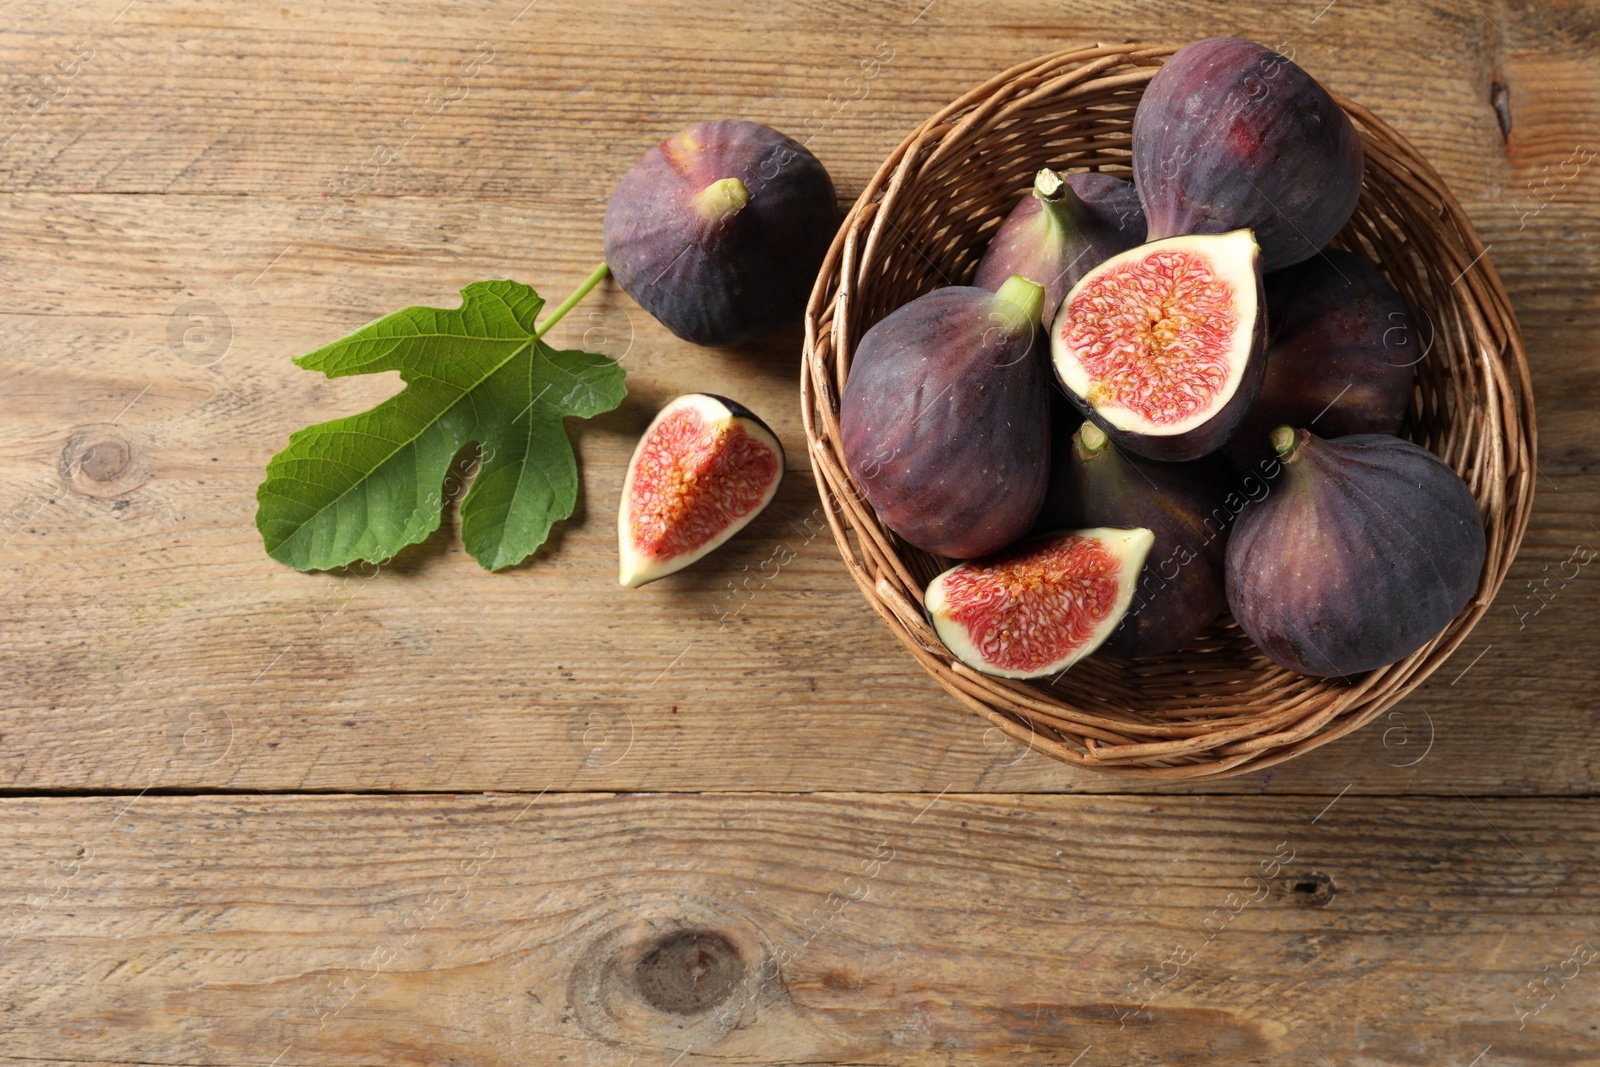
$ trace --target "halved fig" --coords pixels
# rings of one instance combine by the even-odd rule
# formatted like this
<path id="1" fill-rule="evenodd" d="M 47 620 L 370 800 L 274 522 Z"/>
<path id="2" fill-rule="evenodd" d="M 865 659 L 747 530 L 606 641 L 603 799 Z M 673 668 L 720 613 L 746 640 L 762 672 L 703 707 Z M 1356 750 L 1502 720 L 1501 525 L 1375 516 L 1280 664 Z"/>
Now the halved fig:
<path id="1" fill-rule="evenodd" d="M 1265 314 L 1258 246 L 1248 229 L 1223 234 L 1177 237 L 1149 243 L 1112 257 L 1082 278 L 1064 300 L 1051 329 L 1052 358 L 1057 377 L 1069 397 L 1122 448 L 1150 459 L 1181 461 L 1205 456 L 1225 443 L 1259 393 L 1265 364 Z"/>
<path id="2" fill-rule="evenodd" d="M 1358 201 L 1365 167 L 1361 142 L 1348 116 L 1324 88 L 1287 57 L 1254 42 L 1231 37 L 1213 37 L 1190 44 L 1169 58 L 1148 84 L 1134 115 L 1131 149 L 1134 178 L 1149 221 L 1149 239 L 1252 228 L 1262 248 L 1264 270 L 1269 272 L 1310 258 L 1347 223 Z"/>
<path id="3" fill-rule="evenodd" d="M 974 669 L 993 676 L 1023 679 L 1046 677 L 1064 670 L 1094 651 L 1117 628 L 1131 601 L 1136 580 L 1154 539 L 1149 529 L 1091 529 L 1064 531 L 1020 543 L 1003 553 L 957 566 L 938 575 L 926 589 L 924 602 L 937 633 L 954 656 Z"/>
<path id="4" fill-rule="evenodd" d="M 621 585 L 634 588 L 680 570 L 722 545 L 767 506 L 775 495 L 785 469 L 782 445 L 766 424 L 738 403 L 712 394 L 688 394 L 674 399 L 663 408 L 644 433 L 630 461 L 624 483 L 618 524 Z"/>
<path id="5" fill-rule="evenodd" d="M 1036 340 L 1043 289 L 1018 275 L 994 293 L 976 287 L 954 286 L 936 290 L 901 306 L 867 331 L 856 347 L 840 404 L 841 450 L 851 477 L 882 522 L 904 540 L 931 553 L 966 559 L 996 551 L 1026 534 L 1036 518 L 1046 490 L 1050 460 L 1049 381 Z"/>
<path id="6" fill-rule="evenodd" d="M 993 237 L 977 267 L 972 284 L 995 292 L 1011 275 L 1021 275 L 1044 287 L 1045 293 L 1041 322 L 1048 329 L 1064 296 L 1085 273 L 1109 257 L 1144 242 L 1146 227 L 1143 210 L 1132 183 L 1100 172 L 1082 172 L 1063 177 L 1047 167 L 1037 173 L 1033 190 L 1012 209 Z"/>
<path id="7" fill-rule="evenodd" d="M 1226 453 L 1242 470 L 1274 455 L 1268 436 L 1279 425 L 1304 426 L 1326 439 L 1361 433 L 1396 434 L 1412 399 L 1414 367 L 1424 356 L 1404 298 L 1386 278 L 1357 254 L 1329 248 L 1312 259 L 1267 276 L 1265 282 L 1270 336 L 1262 391 L 1225 447 Z"/>
<path id="8" fill-rule="evenodd" d="M 1071 438 L 1072 448 L 1053 468 L 1044 519 L 1054 527 L 1144 527 L 1155 537 L 1127 614 L 1100 651 L 1128 659 L 1165 655 L 1186 646 L 1225 610 L 1224 565 L 1231 513 L 1223 504 L 1232 480 L 1228 465 L 1217 456 L 1181 464 L 1145 460 L 1119 452 L 1095 423 L 1085 423 Z"/>
<path id="9" fill-rule="evenodd" d="M 1468 604 L 1478 586 L 1485 559 L 1485 527 L 1471 492 L 1453 470 L 1428 450 L 1390 435 L 1354 435 L 1327 442 L 1304 430 L 1282 425 L 1270 433 L 1282 468 L 1268 496 L 1241 512 L 1229 542 L 1226 573 L 1227 599 L 1235 620 L 1273 662 L 1299 673 L 1322 677 L 1353 675 L 1397 662 L 1427 644 Z"/>
<path id="10" fill-rule="evenodd" d="M 607 207 L 603 228 L 607 264 L 623 289 L 678 337 L 702 345 L 730 345 L 776 331 L 798 320 L 838 224 L 836 194 L 826 169 L 806 147 L 772 128 L 747 120 L 723 120 L 693 125 L 649 150 L 621 180 Z"/>

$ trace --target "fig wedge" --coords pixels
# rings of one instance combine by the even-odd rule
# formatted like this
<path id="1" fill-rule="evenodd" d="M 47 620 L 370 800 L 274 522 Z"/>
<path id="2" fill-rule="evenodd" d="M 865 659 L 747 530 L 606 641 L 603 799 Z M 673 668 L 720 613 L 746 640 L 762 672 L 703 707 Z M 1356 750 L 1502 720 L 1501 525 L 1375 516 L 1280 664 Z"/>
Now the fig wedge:
<path id="1" fill-rule="evenodd" d="M 1051 330 L 1051 354 L 1056 376 L 1068 396 L 1121 447 L 1145 458 L 1175 461 L 1196 459 L 1223 446 L 1259 394 L 1265 365 L 1265 312 L 1257 244 L 1248 229 L 1223 234 L 1179 237 L 1148 243 L 1113 257 L 1085 275 L 1063 301 Z"/>
<path id="2" fill-rule="evenodd" d="M 937 576 L 925 591 L 924 603 L 938 635 L 955 657 L 975 670 L 999 677 L 1030 679 L 1058 674 L 1095 650 L 1116 629 L 1131 601 L 1136 580 L 1154 539 L 1148 529 L 1084 529 L 1065 531 L 1026 541 L 1000 554 L 958 565 Z"/>
<path id="3" fill-rule="evenodd" d="M 719 547 L 745 526 L 771 502 L 782 479 L 785 456 L 780 442 L 764 422 L 736 402 L 710 394 L 688 394 L 674 399 L 661 410 L 644 433 L 630 461 L 624 483 L 618 521 L 620 583 L 632 589 L 682 569 Z"/>

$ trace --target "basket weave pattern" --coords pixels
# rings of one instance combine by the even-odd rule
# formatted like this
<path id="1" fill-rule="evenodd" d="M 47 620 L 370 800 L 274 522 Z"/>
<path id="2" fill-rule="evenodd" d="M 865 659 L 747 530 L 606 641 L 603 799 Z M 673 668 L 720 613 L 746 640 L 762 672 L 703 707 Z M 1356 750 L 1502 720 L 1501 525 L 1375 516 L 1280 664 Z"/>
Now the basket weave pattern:
<path id="1" fill-rule="evenodd" d="M 1147 778 L 1201 780 L 1258 771 L 1362 727 L 1416 687 L 1459 645 L 1490 604 L 1521 541 L 1531 511 L 1535 426 L 1526 354 L 1508 299 L 1459 204 L 1419 153 L 1380 119 L 1336 96 L 1358 129 L 1366 155 L 1365 185 L 1355 215 L 1334 243 L 1367 256 L 1396 285 L 1416 313 L 1417 388 L 1402 434 L 1437 453 L 1467 481 L 1487 525 L 1487 560 L 1479 589 L 1467 607 L 1435 640 L 1397 664 L 1349 679 L 1310 679 L 1274 666 L 1226 616 L 1180 653 L 1135 664 L 1093 655 L 1054 680 L 1029 683 L 987 677 L 953 659 L 922 612 L 922 591 L 949 563 L 903 543 L 880 523 L 851 481 L 839 447 L 838 405 L 856 343 L 867 329 L 903 303 L 946 284 L 967 284 L 991 235 L 1045 165 L 1064 171 L 1097 169 L 1128 178 L 1131 120 L 1145 85 L 1173 48 L 1123 45 L 1070 49 L 1014 67 L 969 92 L 924 122 L 884 162 L 850 211 L 822 268 L 807 310 L 802 393 L 803 420 L 825 514 L 850 573 L 873 608 L 928 672 L 951 694 L 1014 739 L 1054 758 L 1100 771 Z"/>

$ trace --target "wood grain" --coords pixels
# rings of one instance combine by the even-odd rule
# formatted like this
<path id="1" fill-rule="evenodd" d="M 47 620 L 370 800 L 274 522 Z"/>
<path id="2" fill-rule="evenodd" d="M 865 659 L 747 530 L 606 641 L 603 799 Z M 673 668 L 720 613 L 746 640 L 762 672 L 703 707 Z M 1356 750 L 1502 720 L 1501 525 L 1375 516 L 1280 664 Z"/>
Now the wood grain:
<path id="1" fill-rule="evenodd" d="M 0 793 L 0 1061 L 94 1065 L 689 1064 L 1596 1064 L 1600 760 L 1593 751 L 1600 571 L 1561 565 L 1600 545 L 1596 362 L 1600 4 L 1434 3 L 975 0 L 712 2 L 335 0 L 327 4 L 10 0 L 0 10 Z M 623 359 L 632 393 L 620 410 L 572 430 L 584 482 L 578 512 L 528 566 L 488 576 L 461 552 L 454 523 L 375 572 L 299 575 L 265 558 L 253 526 L 255 485 L 292 429 L 372 406 L 399 386 L 394 376 L 327 381 L 291 367 L 292 358 L 405 304 L 449 305 L 466 282 L 509 275 L 558 300 L 595 264 L 606 196 L 642 149 L 694 120 L 756 117 L 809 141 L 847 202 L 908 129 L 972 84 L 1017 61 L 1086 40 L 1178 40 L 1237 32 L 1280 47 L 1418 143 L 1464 203 L 1522 319 L 1539 403 L 1540 493 L 1522 556 L 1481 628 L 1426 687 L 1363 732 L 1260 776 L 1150 792 L 1232 795 L 1112 796 L 1127 784 L 1074 772 L 1001 739 L 921 676 L 860 600 L 818 523 L 798 415 L 798 336 L 713 353 L 677 342 L 611 285 L 592 295 L 556 336 Z M 698 388 L 734 395 L 771 421 L 792 462 L 777 503 L 723 551 L 640 592 L 617 588 L 611 518 L 631 443 L 662 400 Z"/>
<path id="2" fill-rule="evenodd" d="M 29 857 L 4 875 L 0 1018 L 8 1059 L 27 1062 L 304 1065 L 409 1064 L 976 1064 L 1369 1063 L 1466 1065 L 1491 1045 L 1493 1065 L 1600 1061 L 1594 1006 L 1600 985 L 1600 822 L 1590 801 L 1281 798 L 987 797 L 966 795 L 590 796 L 13 799 L 0 802 L 0 853 Z"/>

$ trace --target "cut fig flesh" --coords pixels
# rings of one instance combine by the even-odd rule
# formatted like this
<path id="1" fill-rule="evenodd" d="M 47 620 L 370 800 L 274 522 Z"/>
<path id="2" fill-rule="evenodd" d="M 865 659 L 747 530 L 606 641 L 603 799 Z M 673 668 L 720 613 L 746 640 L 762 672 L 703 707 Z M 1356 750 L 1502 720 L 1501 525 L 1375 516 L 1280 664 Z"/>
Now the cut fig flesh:
<path id="1" fill-rule="evenodd" d="M 1150 530 L 1094 528 L 1064 531 L 1032 539 L 996 555 L 959 565 L 937 576 L 925 592 L 925 605 L 941 640 L 960 661 L 978 671 L 1000 677 L 1028 679 L 1058 674 L 1095 650 L 1118 627 L 1129 607 L 1139 574 L 1154 539 Z"/>
<path id="2" fill-rule="evenodd" d="M 621 585 L 634 588 L 674 572 L 706 556 L 750 522 L 774 498 L 784 470 L 784 454 L 778 439 L 763 422 L 737 403 L 710 394 L 689 394 L 672 400 L 654 419 L 638 444 L 625 477 L 618 522 Z"/>
<path id="3" fill-rule="evenodd" d="M 1224 427 L 1206 427 L 1214 420 L 1242 417 L 1244 405 L 1232 404 L 1237 393 L 1259 389 L 1263 342 L 1259 250 L 1250 230 L 1237 230 L 1226 234 L 1174 237 L 1146 244 L 1112 257 L 1080 279 L 1064 300 L 1051 329 L 1052 360 L 1061 385 L 1118 441 L 1140 454 L 1169 459 L 1193 458 L 1222 445 Z M 1153 450 L 1137 446 L 1134 438 L 1178 438 L 1188 434 L 1205 437 L 1204 444 L 1176 455 L 1158 444 Z"/>

